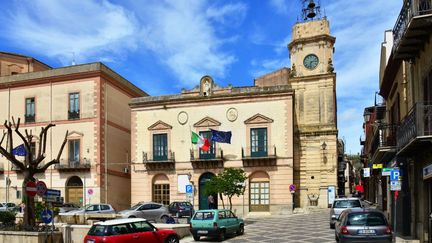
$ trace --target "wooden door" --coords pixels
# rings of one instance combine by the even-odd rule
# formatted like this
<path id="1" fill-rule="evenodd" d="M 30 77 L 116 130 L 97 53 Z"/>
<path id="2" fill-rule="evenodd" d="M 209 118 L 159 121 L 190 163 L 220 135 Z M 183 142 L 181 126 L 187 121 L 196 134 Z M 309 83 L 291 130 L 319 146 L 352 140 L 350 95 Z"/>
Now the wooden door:
<path id="1" fill-rule="evenodd" d="M 263 181 L 261 182 L 251 182 L 250 185 L 250 211 L 261 212 L 265 212 L 269 211 L 269 199 L 270 193 L 269 182 L 267 181 Z"/>
<path id="2" fill-rule="evenodd" d="M 83 188 L 81 187 L 67 187 L 66 194 L 67 196 L 66 201 L 70 203 L 73 203 L 78 205 L 82 205 L 83 193 Z"/>

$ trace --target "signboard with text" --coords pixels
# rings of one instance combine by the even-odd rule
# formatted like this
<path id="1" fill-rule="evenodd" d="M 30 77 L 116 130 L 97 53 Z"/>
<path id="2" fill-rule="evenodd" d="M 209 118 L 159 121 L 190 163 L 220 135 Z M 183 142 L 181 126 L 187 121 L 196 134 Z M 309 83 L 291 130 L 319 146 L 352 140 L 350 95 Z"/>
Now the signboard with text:
<path id="1" fill-rule="evenodd" d="M 392 169 L 393 168 L 383 168 L 382 171 L 382 176 L 390 176 Z"/>
<path id="2" fill-rule="evenodd" d="M 383 164 L 373 164 L 373 169 L 382 169 L 383 168 Z"/>
<path id="3" fill-rule="evenodd" d="M 390 184 L 390 190 L 393 191 L 400 191 L 401 189 L 401 181 L 391 181 Z"/>
<path id="4" fill-rule="evenodd" d="M 363 176 L 366 177 L 370 177 L 370 168 L 363 168 Z"/>

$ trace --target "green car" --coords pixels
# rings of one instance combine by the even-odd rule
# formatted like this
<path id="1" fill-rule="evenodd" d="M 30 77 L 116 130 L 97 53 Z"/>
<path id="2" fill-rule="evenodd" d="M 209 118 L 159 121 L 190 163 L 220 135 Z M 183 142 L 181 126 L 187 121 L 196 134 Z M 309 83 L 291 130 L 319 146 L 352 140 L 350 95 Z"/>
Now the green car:
<path id="1" fill-rule="evenodd" d="M 238 218 L 234 213 L 229 210 L 221 209 L 212 209 L 210 210 L 199 210 L 194 214 L 190 223 L 190 230 L 192 234 L 195 241 L 199 240 L 201 236 L 205 236 L 214 237 L 221 241 L 225 239 L 226 234 L 230 234 L 235 233 L 238 235 L 242 235 L 244 232 L 244 223 L 243 219 Z"/>

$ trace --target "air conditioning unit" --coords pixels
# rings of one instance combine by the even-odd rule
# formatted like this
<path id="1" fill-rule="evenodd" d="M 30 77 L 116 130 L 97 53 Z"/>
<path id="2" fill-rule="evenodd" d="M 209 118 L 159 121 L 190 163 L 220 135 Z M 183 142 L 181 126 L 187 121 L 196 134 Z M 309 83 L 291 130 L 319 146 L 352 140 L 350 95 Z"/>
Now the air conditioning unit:
<path id="1" fill-rule="evenodd" d="M 129 168 L 128 167 L 124 167 L 123 170 L 124 173 L 127 174 L 129 173 Z"/>

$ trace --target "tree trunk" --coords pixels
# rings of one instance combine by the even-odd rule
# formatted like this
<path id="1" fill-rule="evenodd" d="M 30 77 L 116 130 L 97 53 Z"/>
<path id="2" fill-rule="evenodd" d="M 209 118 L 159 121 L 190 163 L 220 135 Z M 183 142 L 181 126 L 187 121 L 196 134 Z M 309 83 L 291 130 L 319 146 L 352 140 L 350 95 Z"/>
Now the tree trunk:
<path id="1" fill-rule="evenodd" d="M 229 208 L 232 212 L 232 200 L 231 202 L 232 197 L 230 196 L 228 196 L 229 202 L 229 204 L 230 208 Z"/>
<path id="2" fill-rule="evenodd" d="M 35 208 L 34 197 L 29 197 L 26 192 L 26 185 L 28 181 L 35 181 L 31 179 L 33 178 L 25 178 L 24 182 L 23 180 L 22 191 L 23 199 L 25 203 L 25 208 L 23 213 L 24 215 L 24 229 L 31 232 L 36 223 L 35 220 Z"/>
<path id="3" fill-rule="evenodd" d="M 222 193 L 219 193 L 220 199 L 222 203 L 223 209 L 225 209 L 224 200 L 223 202 L 223 197 Z"/>

